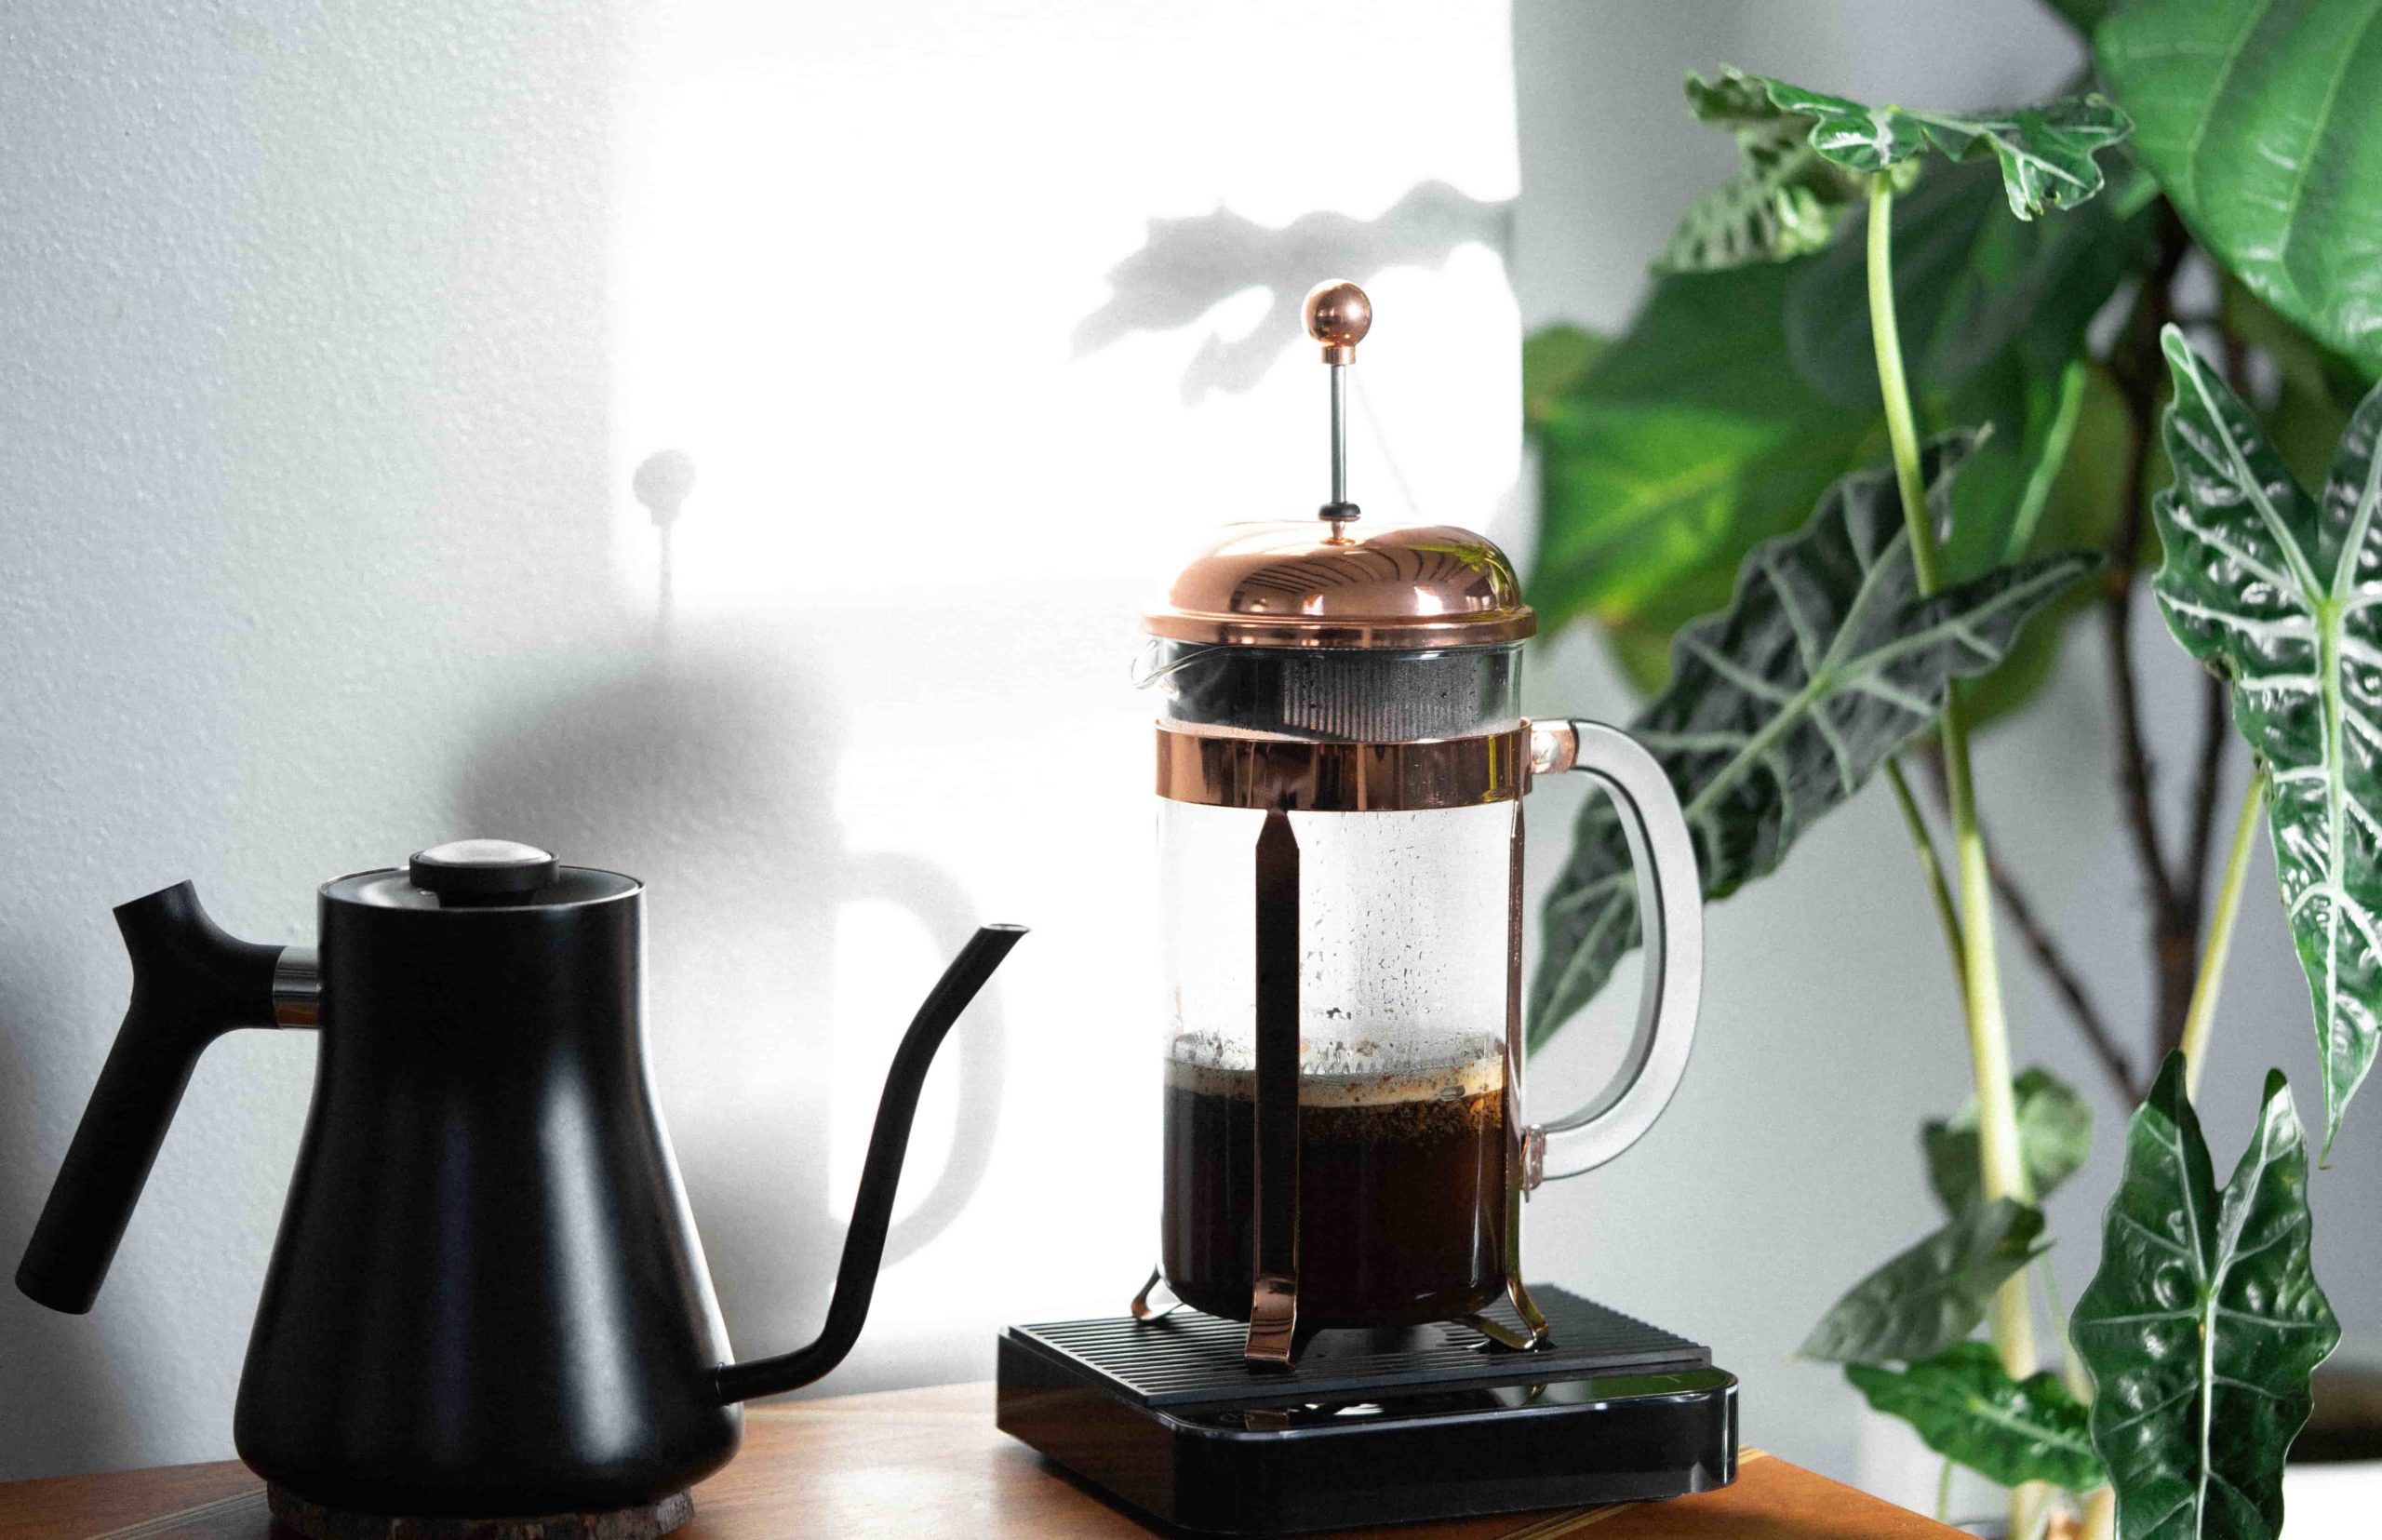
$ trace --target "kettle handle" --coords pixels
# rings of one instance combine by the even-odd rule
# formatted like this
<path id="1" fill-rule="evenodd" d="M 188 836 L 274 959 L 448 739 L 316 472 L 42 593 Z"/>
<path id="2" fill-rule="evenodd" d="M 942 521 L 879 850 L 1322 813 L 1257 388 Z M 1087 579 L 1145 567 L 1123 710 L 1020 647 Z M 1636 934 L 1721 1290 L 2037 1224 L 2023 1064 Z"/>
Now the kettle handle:
<path id="1" fill-rule="evenodd" d="M 114 912 L 133 969 L 132 999 L 15 1277 L 20 1292 L 51 1309 L 78 1314 L 90 1310 L 199 1056 L 213 1039 L 236 1027 L 313 1024 L 314 966 L 311 950 L 244 942 L 225 933 L 205 912 L 187 880 L 119 906 Z M 302 984 L 285 989 L 289 974 L 302 974 Z"/>

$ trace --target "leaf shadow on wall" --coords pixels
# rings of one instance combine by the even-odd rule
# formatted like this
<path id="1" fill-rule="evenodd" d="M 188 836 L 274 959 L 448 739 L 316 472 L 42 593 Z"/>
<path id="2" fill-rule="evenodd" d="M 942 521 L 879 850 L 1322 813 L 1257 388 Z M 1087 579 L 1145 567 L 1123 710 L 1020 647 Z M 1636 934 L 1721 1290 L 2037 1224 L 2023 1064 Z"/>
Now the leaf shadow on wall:
<path id="1" fill-rule="evenodd" d="M 582 677 L 551 681 L 489 719 L 454 797 L 458 830 L 537 842 L 571 863 L 624 870 L 647 884 L 647 1035 L 654 1073 L 730 1336 L 747 1356 L 787 1350 L 815 1335 L 829 1296 L 846 1229 L 828 1176 L 837 1058 L 854 1051 L 833 1036 L 837 992 L 863 996 L 869 1030 L 886 1053 L 933 980 L 836 979 L 837 916 L 853 904 L 884 903 L 910 913 L 943 957 L 956 955 L 977 923 L 970 899 L 942 867 L 912 856 L 847 850 L 833 814 L 836 761 L 846 733 L 806 682 L 823 664 L 758 625 L 679 623 L 660 645 L 622 655 Z M 997 1132 L 1004 1049 L 995 981 L 946 1044 L 934 1078 L 958 1077 L 957 1121 L 942 1172 L 906 1171 L 904 1194 L 933 1185 L 891 1232 L 887 1265 L 919 1249 L 963 1212 L 980 1184 Z"/>
<path id="2" fill-rule="evenodd" d="M 1284 352 L 1304 341 L 1300 306 L 1309 289 L 1325 279 L 1366 280 L 1396 267 L 1439 268 L 1463 245 L 1480 244 L 1501 253 L 1507 249 L 1512 202 L 1477 200 L 1441 181 L 1418 183 L 1376 219 L 1359 220 L 1333 211 L 1309 212 L 1280 228 L 1265 227 L 1226 208 L 1190 218 L 1152 220 L 1143 247 L 1109 271 L 1111 299 L 1078 323 L 1073 336 L 1074 356 L 1084 357 L 1137 332 L 1176 330 L 1192 325 L 1223 301 L 1253 288 L 1269 290 L 1271 304 L 1257 324 L 1238 340 L 1210 334 L 1183 373 L 1181 398 L 1195 406 L 1212 392 L 1240 394 L 1256 386 Z"/>

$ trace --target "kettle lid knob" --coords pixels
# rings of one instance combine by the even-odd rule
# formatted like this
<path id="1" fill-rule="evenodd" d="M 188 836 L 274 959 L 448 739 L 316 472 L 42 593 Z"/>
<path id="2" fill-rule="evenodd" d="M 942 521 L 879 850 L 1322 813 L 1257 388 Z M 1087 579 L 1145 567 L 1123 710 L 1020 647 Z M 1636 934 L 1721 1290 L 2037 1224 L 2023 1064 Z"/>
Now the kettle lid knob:
<path id="1" fill-rule="evenodd" d="M 408 859 L 408 878 L 413 886 L 445 897 L 487 899 L 526 894 L 554 883 L 558 878 L 558 862 L 551 852 L 525 843 L 498 839 L 464 839 L 444 843 L 415 853 Z"/>

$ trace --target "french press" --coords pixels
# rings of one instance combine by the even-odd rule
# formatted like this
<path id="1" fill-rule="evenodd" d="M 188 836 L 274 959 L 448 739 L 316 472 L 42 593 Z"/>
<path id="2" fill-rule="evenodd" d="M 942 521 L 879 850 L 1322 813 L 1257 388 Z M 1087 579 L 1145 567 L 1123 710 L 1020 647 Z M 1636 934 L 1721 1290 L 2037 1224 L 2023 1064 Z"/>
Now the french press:
<path id="1" fill-rule="evenodd" d="M 659 1535 L 692 1515 L 686 1489 L 730 1459 L 742 1437 L 739 1403 L 818 1380 L 849 1353 L 865 1320 L 917 1098 L 942 1039 L 1024 931 L 1017 926 L 984 926 L 944 971 L 897 1048 L 877 1110 L 824 1329 L 806 1348 L 733 1361 L 645 1064 L 642 884 L 507 840 L 459 840 L 320 887 L 317 948 L 248 944 L 221 931 L 183 882 L 114 911 L 134 970 L 131 1004 L 15 1278 L 25 1295 L 61 1312 L 90 1309 L 199 1054 L 234 1027 L 320 1028 L 313 1104 L 240 1379 L 234 1439 L 283 1523 L 307 1535 Z"/>
<path id="2" fill-rule="evenodd" d="M 1530 722 L 1520 713 L 1521 645 L 1536 628 L 1507 557 L 1483 536 L 1453 526 L 1379 527 L 1346 498 L 1346 375 L 1372 314 L 1360 288 L 1336 282 L 1308 295 L 1305 321 L 1330 370 L 1332 494 L 1314 518 L 1230 525 L 1176 576 L 1164 601 L 1149 611 L 1143 680 L 1160 700 L 1156 730 L 1166 1094 L 1161 1259 L 1134 1312 L 1146 1317 L 1160 1279 L 1184 1305 L 1248 1323 L 1245 1355 L 1253 1365 L 1287 1365 L 1306 1331 L 1461 1319 L 1508 1346 L 1535 1346 L 1548 1328 L 1521 1283 L 1519 1226 L 1524 1194 L 1613 1159 L 1653 1127 L 1684 1074 L 1698 1005 L 1702 939 L 1696 858 L 1678 799 L 1654 757 L 1621 730 L 1590 721 Z M 1617 808 L 1633 856 L 1643 919 L 1644 987 L 1634 1042 L 1612 1085 L 1573 1115 L 1533 1122 L 1522 1098 L 1523 800 L 1534 778 L 1570 770 L 1587 773 Z M 1509 1296 L 1522 1332 L 1480 1314 L 1502 1292 Z"/>

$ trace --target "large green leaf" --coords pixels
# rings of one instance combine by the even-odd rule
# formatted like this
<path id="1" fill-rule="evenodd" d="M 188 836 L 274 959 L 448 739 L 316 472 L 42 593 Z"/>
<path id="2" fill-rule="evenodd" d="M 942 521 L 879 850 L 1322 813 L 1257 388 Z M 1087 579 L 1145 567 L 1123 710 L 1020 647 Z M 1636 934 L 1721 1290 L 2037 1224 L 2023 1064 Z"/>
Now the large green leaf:
<path id="1" fill-rule="evenodd" d="M 1923 112 L 1894 105 L 1871 106 L 1759 75 L 1743 78 L 1763 88 L 1775 107 L 1813 120 L 1808 141 L 1821 156 L 1851 171 L 1874 174 L 1934 149 L 1955 162 L 1989 154 L 2001 170 L 2006 200 L 2022 221 L 2050 208 L 2074 207 L 2094 196 L 2104 182 L 2095 154 L 2123 140 L 2131 127 L 2125 114 L 2101 96 L 2072 97 L 2037 106 L 1960 113 Z"/>
<path id="2" fill-rule="evenodd" d="M 1574 389 L 1613 345 L 1613 340 L 1567 323 L 1542 328 L 1525 338 L 1522 349 L 1523 403 L 1525 427 L 1534 430 L 1554 408 L 1555 404 Z"/>
<path id="3" fill-rule="evenodd" d="M 1628 334 L 1603 350 L 1568 327 L 1537 333 L 1525 347 L 1525 421 L 1538 452 L 1542 523 L 1529 591 L 1549 630 L 1581 617 L 1597 622 L 1630 678 L 1650 694 L 1667 679 L 1667 644 L 1679 626 L 1726 603 L 1738 564 L 1756 542 L 1798 527 L 1830 479 L 1883 453 L 1884 435 L 1870 364 L 1856 240 L 1815 259 L 1661 280 Z M 2121 216 L 2125 194 L 2035 228 L 2004 219 L 1989 167 L 1943 168 L 1903 204 L 1903 268 L 1917 262 L 1951 302 L 1906 292 L 1904 334 L 1923 369 L 1950 382 L 1920 382 L 1920 408 L 1927 421 L 1992 427 L 1955 489 L 1945 569 L 1957 580 L 2021 556 L 2104 542 L 2120 512 L 2133 430 L 2122 401 L 2095 370 L 2086 381 L 2068 453 L 2056 439 L 2070 361 L 2082 357 L 2091 305 L 2068 301 L 2102 292 L 2141 235 L 2141 218 Z M 2031 627 L 2011 665 L 1984 680 L 1972 701 L 1980 726 L 2019 707 L 2049 674 L 2060 644 L 2057 627 Z M 1817 309 L 1856 315 L 1860 329 L 1806 337 L 1823 390 L 1791 361 L 1786 321 Z M 2000 346 L 1984 355 L 1939 338 L 1987 322 Z M 2023 256 L 2050 243 L 2072 260 L 2050 265 Z M 2062 621 L 2091 598 L 2081 588 L 2062 605 Z M 2028 289 L 2015 303 L 2000 297 L 2012 283 Z M 2013 234 L 2014 249 L 1987 233 Z"/>
<path id="4" fill-rule="evenodd" d="M 1982 1321 L 1996 1288 L 2041 1252 L 2036 1243 L 2044 1225 L 2039 1209 L 2003 1198 L 1969 1210 L 1918 1244 L 1893 1258 L 1853 1287 L 1826 1316 L 1798 1350 L 1799 1357 L 1851 1363 L 1917 1362 L 1935 1356 L 1968 1335 Z"/>
<path id="5" fill-rule="evenodd" d="M 2101 1268 L 2078 1303 L 2069 1334 L 2097 1389 L 2090 1418 L 2093 1440 L 2117 1491 L 2120 1532 L 2129 1540 L 2271 1539 L 2282 1526 L 2282 1480 L 2285 1453 L 2310 1412 L 2309 1376 L 2338 1341 L 2339 1326 L 2311 1271 L 2306 1151 L 2286 1081 L 2279 1070 L 2268 1075 L 2258 1130 L 2228 1186 L 2218 1193 L 2206 1144 L 2184 1085 L 2184 1059 L 2174 1052 L 2129 1128 L 2125 1176 L 2106 1217 Z"/>
<path id="6" fill-rule="evenodd" d="M 2014 1080 L 2020 1151 L 2035 1200 L 2041 1201 L 2079 1169 L 2088 1155 L 2093 1119 L 2090 1104 L 2074 1089 L 2041 1067 L 2030 1067 Z M 1956 1215 L 1982 1201 L 1978 1107 L 1974 1096 L 1951 1119 L 1927 1122 L 1921 1136 L 1932 1185 L 1947 1212 Z"/>
<path id="7" fill-rule="evenodd" d="M 1681 629 L 1675 642 L 1673 680 L 1637 719 L 1632 730 L 1657 757 L 1679 795 L 1695 841 L 1705 895 L 1715 899 L 1773 869 L 1805 828 L 1859 789 L 1880 764 L 1935 718 L 1952 678 L 1982 674 L 2001 660 L 2023 623 L 2094 565 L 2094 557 L 2079 552 L 2012 564 L 1924 599 L 1919 596 L 1893 474 L 1878 469 L 1845 475 L 1828 489 L 1801 532 L 1760 545 L 1745 558 L 1729 608 Z M 1595 995 L 1637 935 L 1638 905 L 1626 837 L 1609 800 L 1594 798 L 1582 810 L 1571 859 L 1544 907 L 1545 943 L 1532 990 L 1531 1040 L 1540 1043 Z M 1962 435 L 1929 445 L 1923 468 L 1933 516 L 1941 517 L 1968 440 Z"/>
<path id="8" fill-rule="evenodd" d="M 2356 401 L 2365 393 L 2356 366 L 2346 356 L 2321 344 L 2249 291 L 2237 278 L 2224 277 L 2221 306 L 2225 327 L 2244 342 L 2265 354 L 2275 367 L 2275 394 L 2271 407 L 2262 412 L 2270 438 L 2302 486 L 2322 482 Z"/>
<path id="9" fill-rule="evenodd" d="M 2382 372 L 2382 0 L 2134 0 L 2098 26 L 2095 52 L 2102 76 L 2139 126 L 2134 148 L 2200 242 L 2264 300 L 2317 339 L 2356 358 L 2369 380 Z"/>
<path id="10" fill-rule="evenodd" d="M 1868 180 L 1823 156 L 1812 144 L 1813 117 L 1785 111 L 1772 101 L 1763 83 L 1729 67 L 1711 82 L 1690 71 L 1684 84 L 1691 109 L 1701 122 L 1733 132 L 1744 161 L 1738 177 L 1706 193 L 1692 206 L 1655 263 L 1657 272 L 1715 271 L 1751 262 L 1781 261 L 1826 248 L 1844 213 L 1867 200 Z"/>
<path id="11" fill-rule="evenodd" d="M 1960 478 L 1943 569 L 1956 582 L 2027 554 L 2106 544 L 2123 516 L 2127 467 L 2138 450 L 2130 409 L 2103 369 L 2084 362 L 2091 320 L 2135 267 L 2148 239 L 2155 187 L 2131 167 L 2115 172 L 2108 195 L 2055 220 L 2021 224 L 2005 217 L 1993 168 L 1981 165 L 1934 168 L 1896 208 L 1895 290 L 1899 330 L 1924 418 L 1990 426 L 1995 431 Z M 1800 375 L 1828 398 L 1869 413 L 1880 409 L 1866 295 L 1865 244 L 1856 231 L 1800 269 L 1788 293 L 1788 347 Z M 2063 597 L 2053 619 L 2029 628 L 2008 662 L 1969 692 L 1973 727 L 1984 727 L 2022 708 L 2052 674 L 2068 622 L 2093 607 L 2094 592 L 2081 584 Z"/>
<path id="12" fill-rule="evenodd" d="M 2092 1446 L 2085 1412 L 2051 1372 L 2039 1373 L 2019 1383 L 2007 1373 L 1993 1346 L 1965 1340 L 1900 1372 L 1870 1364 L 1848 1364 L 1846 1376 L 1876 1410 L 1907 1422 L 1930 1448 L 2006 1487 L 2041 1480 L 2071 1492 L 2089 1491 L 2107 1482 Z"/>
<path id="13" fill-rule="evenodd" d="M 2142 450 L 2126 400 L 2104 368 L 2080 361 L 2050 377 L 2014 360 L 1990 368 L 1959 392 L 1948 419 L 1994 423 L 1996 432 L 1960 477 L 1943 562 L 1947 580 L 1961 581 L 2021 556 L 2108 547 L 2121 519 L 2127 490 L 2126 471 Z M 2077 583 L 2022 632 L 2002 664 L 1964 689 L 1971 730 L 1981 730 L 2019 712 L 2033 700 L 2054 672 L 2068 624 L 2095 609 L 2101 590 L 2094 583 Z M 2016 428 L 2005 436 L 2001 425 L 2014 409 Z"/>
<path id="14" fill-rule="evenodd" d="M 1542 511 L 1528 591 L 1546 630 L 1584 618 L 1662 647 L 1680 625 L 1726 603 L 1738 562 L 1755 543 L 1800 527 L 1830 481 L 1884 449 L 1883 427 L 1877 418 L 1847 413 L 1799 382 L 1786 358 L 1784 297 L 1797 264 L 1760 264 L 1726 272 L 1663 277 L 1624 337 L 1561 384 L 1532 390 L 1539 403 L 1529 424 L 1538 452 Z M 1541 379 L 1559 372 L 1549 357 Z"/>
<path id="15" fill-rule="evenodd" d="M 2245 407 L 2173 327 L 2162 339 L 2175 391 L 2162 430 L 2175 480 L 2153 503 L 2166 555 L 2154 586 L 2172 632 L 2187 649 L 2231 679 L 2235 726 L 2273 772 L 2269 824 L 2282 895 L 2311 995 L 2322 1058 L 2327 1149 L 2382 1040 L 2382 408 L 2379 387 L 2353 413 L 2321 500 L 2306 495 Z"/>
<path id="16" fill-rule="evenodd" d="M 2151 234 L 2155 188 L 2147 176 L 2121 167 L 2109 195 L 2057 220 L 2024 223 L 2005 217 L 1994 170 L 1980 165 L 1935 167 L 1894 206 L 1894 285 L 1898 336 L 1913 388 L 1924 391 L 1958 388 L 1995 361 L 2014 356 L 2041 374 L 2054 375 L 2070 360 L 2084 355 L 2086 328 L 2121 283 L 2134 274 Z M 1865 211 L 1853 217 L 1854 231 L 1800 270 L 1786 298 L 1788 351 L 1799 372 L 1826 396 L 1849 408 L 1876 412 L 1880 402 L 1868 309 Z"/>

